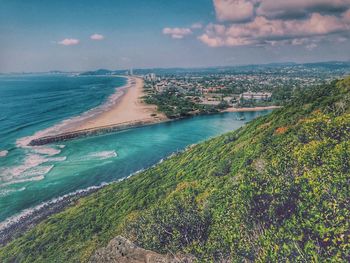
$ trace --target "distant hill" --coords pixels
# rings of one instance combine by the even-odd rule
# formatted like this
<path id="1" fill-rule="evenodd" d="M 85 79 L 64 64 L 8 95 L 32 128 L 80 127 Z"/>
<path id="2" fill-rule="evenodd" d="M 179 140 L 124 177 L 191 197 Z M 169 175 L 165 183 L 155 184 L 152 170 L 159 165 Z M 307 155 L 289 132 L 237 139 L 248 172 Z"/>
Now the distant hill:
<path id="1" fill-rule="evenodd" d="M 113 74 L 113 71 L 105 69 L 98 69 L 100 70 L 93 71 L 89 71 L 80 73 L 80 75 L 109 75 Z"/>
<path id="2" fill-rule="evenodd" d="M 142 248 L 160 253 L 181 253 L 194 255 L 199 262 L 313 262 L 324 261 L 349 262 L 350 258 L 350 78 L 337 82 L 305 90 L 287 106 L 268 115 L 257 119 L 236 131 L 228 133 L 192 147 L 147 170 L 124 181 L 110 185 L 78 202 L 61 213 L 52 216 L 0 250 L 0 262 L 87 262 L 98 248 L 106 247 L 110 240 L 118 235 L 124 236 Z"/>
<path id="3" fill-rule="evenodd" d="M 268 73 L 267 71 L 271 70 L 276 73 L 280 72 L 284 74 L 296 74 L 295 71 L 297 71 L 297 74 L 302 74 L 303 70 L 309 74 L 313 71 L 318 74 L 335 72 L 339 74 L 350 74 L 350 62 L 329 61 L 331 62 L 323 62 L 299 64 L 292 62 L 247 65 L 235 66 L 202 67 L 194 68 L 158 68 L 134 69 L 133 71 L 135 75 L 144 75 L 152 73 L 163 75 L 172 74 L 253 74 Z M 124 75 L 128 71 L 127 69 L 117 70 L 100 69 L 95 71 L 89 71 L 81 73 L 80 75 Z"/>

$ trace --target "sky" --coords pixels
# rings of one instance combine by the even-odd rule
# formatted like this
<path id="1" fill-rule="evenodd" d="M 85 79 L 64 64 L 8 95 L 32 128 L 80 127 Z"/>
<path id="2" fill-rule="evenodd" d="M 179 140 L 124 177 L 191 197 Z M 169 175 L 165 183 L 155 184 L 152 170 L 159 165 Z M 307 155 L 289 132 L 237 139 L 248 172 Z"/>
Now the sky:
<path id="1" fill-rule="evenodd" d="M 272 63 L 285 62 L 309 62 L 339 60 L 350 61 L 350 0 L 124 0 L 0 0 L 0 72 L 34 72 L 54 70 L 79 71 L 103 68 L 111 69 L 173 67 L 198 67 Z"/>

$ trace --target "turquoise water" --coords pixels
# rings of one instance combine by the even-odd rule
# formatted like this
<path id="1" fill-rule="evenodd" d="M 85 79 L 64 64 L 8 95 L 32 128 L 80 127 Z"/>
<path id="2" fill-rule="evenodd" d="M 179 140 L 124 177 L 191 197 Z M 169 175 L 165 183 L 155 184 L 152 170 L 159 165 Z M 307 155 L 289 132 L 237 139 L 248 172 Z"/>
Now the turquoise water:
<path id="1" fill-rule="evenodd" d="M 237 118 L 244 116 L 246 122 L 268 112 L 229 113 L 195 117 L 188 119 L 128 130 L 105 135 L 79 139 L 58 144 L 38 147 L 25 147 L 21 142 L 25 138 L 65 120 L 106 102 L 117 86 L 125 85 L 125 79 L 113 77 L 74 77 L 67 75 L 53 76 L 41 75 L 43 76 L 22 76 L 0 77 L 0 103 L 1 107 L 0 124 L 0 151 L 4 156 L 0 158 L 0 222 L 5 219 L 44 202 L 75 191 L 108 182 L 117 180 L 154 164 L 174 152 L 183 149 L 187 146 L 240 127 L 245 123 Z"/>

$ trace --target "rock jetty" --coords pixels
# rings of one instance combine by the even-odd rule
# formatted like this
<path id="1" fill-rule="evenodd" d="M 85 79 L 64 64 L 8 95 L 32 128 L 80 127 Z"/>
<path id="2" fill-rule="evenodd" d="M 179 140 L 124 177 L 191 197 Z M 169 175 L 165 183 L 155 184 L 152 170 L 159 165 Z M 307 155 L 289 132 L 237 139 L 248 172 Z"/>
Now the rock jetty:
<path id="1" fill-rule="evenodd" d="M 148 250 L 139 247 L 127 239 L 121 236 L 117 236 L 109 242 L 107 246 L 96 251 L 94 255 L 90 258 L 89 262 L 92 263 L 156 263 L 190 263 L 195 262 L 195 258 L 192 256 L 169 255 L 171 254 L 164 255 Z"/>
<path id="2" fill-rule="evenodd" d="M 161 120 L 147 119 L 147 120 L 132 122 L 127 122 L 114 125 L 103 126 L 89 129 L 86 129 L 68 132 L 50 136 L 41 137 L 37 139 L 32 140 L 29 144 L 31 146 L 39 146 L 47 144 L 70 140 L 78 138 L 97 135 L 114 132 L 128 129 L 132 128 L 141 127 L 161 122 Z"/>

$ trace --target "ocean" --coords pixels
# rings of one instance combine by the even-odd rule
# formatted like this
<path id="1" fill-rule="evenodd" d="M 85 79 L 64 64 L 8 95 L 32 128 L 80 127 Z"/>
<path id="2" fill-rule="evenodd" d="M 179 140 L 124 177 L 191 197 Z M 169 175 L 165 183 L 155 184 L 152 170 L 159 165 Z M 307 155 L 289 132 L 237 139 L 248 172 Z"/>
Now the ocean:
<path id="1" fill-rule="evenodd" d="M 0 222 L 4 222 L 45 202 L 76 191 L 118 180 L 153 165 L 174 152 L 182 150 L 188 146 L 218 135 L 241 127 L 244 123 L 270 111 L 229 113 L 193 117 L 187 119 L 141 127 L 98 136 L 88 137 L 42 146 L 29 147 L 25 145 L 36 136 L 46 135 L 50 130 L 58 131 L 63 124 L 68 126 L 70 122 L 78 121 L 104 110 L 111 102 L 116 89 L 126 84 L 126 78 L 111 76 L 81 76 L 69 74 L 47 74 L 37 75 L 28 74 L 24 75 L 0 75 Z"/>

